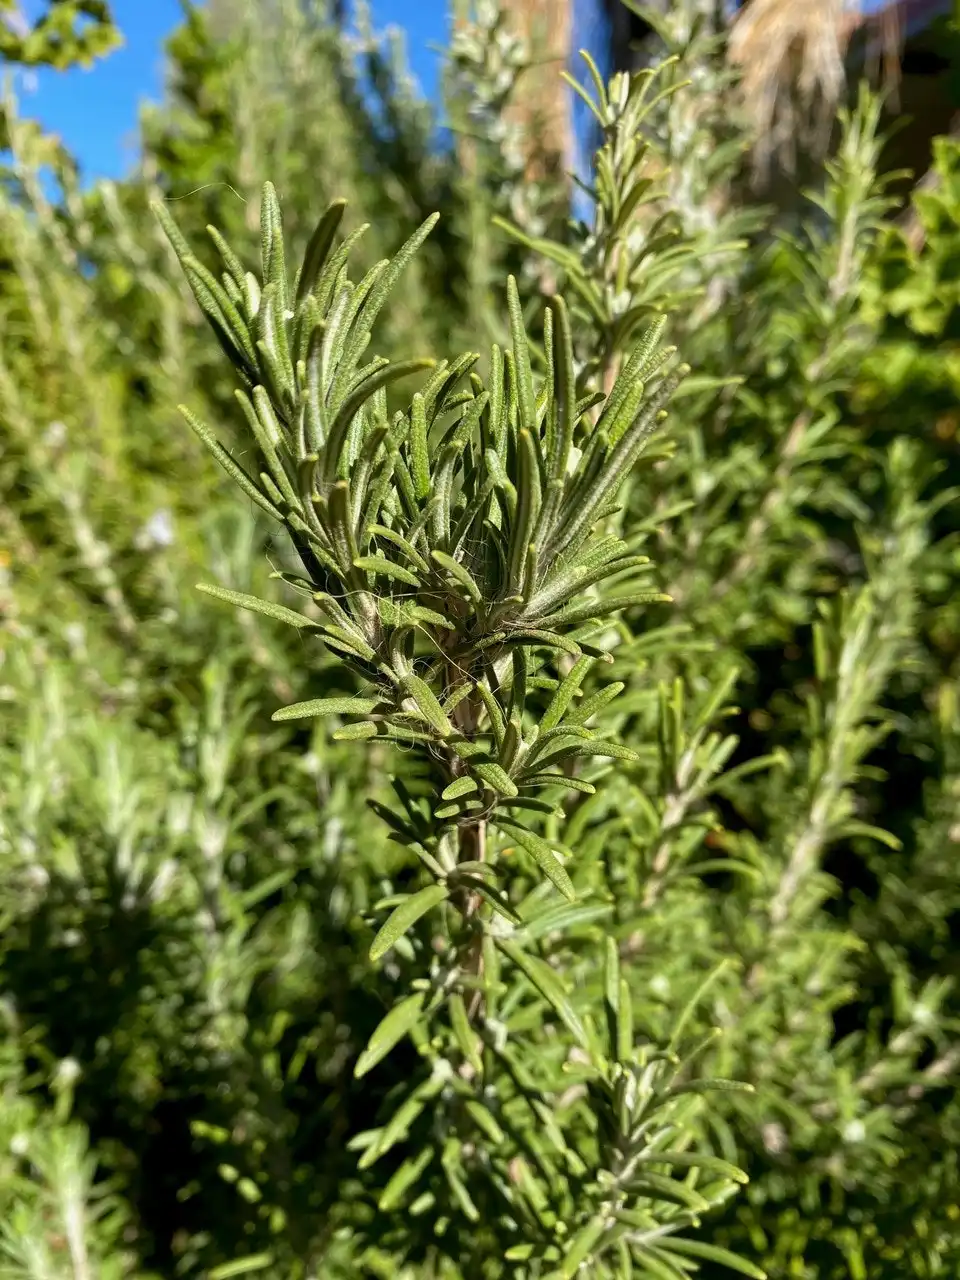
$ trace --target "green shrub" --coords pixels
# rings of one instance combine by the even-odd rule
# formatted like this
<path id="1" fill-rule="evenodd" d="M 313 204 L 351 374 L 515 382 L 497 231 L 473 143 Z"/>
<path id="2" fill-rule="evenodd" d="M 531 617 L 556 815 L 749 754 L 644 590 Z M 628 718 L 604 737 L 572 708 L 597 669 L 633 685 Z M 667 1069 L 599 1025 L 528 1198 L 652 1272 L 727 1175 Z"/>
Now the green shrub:
<path id="1" fill-rule="evenodd" d="M 754 1275 L 824 1280 L 952 1276 L 960 1259 L 955 962 L 959 752 L 952 265 L 959 222 L 955 143 L 938 142 L 935 184 L 915 197 L 917 233 L 892 225 L 876 99 L 856 93 L 805 219 L 758 208 L 742 197 L 747 135 L 719 33 L 681 2 L 657 25 L 669 62 L 628 80 L 585 69 L 596 130 L 592 225 L 564 222 L 562 188 L 531 188 L 511 148 L 509 102 L 535 58 L 493 6 L 479 6 L 453 40 L 445 84 L 449 121 L 470 146 L 445 148 L 388 41 L 340 28 L 322 4 L 192 8 L 172 41 L 169 97 L 143 119 L 143 165 L 125 182 L 79 191 L 69 156 L 8 104 L 0 298 L 0 756 L 2 1087 L 0 1094 L 0 1273 L 11 1276 L 485 1277 Z"/>

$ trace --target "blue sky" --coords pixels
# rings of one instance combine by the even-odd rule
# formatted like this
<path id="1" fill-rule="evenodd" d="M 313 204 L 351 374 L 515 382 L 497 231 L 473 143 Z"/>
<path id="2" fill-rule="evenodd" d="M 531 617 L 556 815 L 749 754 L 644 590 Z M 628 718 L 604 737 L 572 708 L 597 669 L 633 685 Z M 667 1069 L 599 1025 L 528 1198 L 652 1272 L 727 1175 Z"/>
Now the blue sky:
<path id="1" fill-rule="evenodd" d="M 85 179 L 123 176 L 136 154 L 136 131 L 139 105 L 145 100 L 160 98 L 163 84 L 163 42 L 181 19 L 180 0 L 113 0 L 112 8 L 125 39 L 125 45 L 87 70 L 76 69 L 61 73 L 44 68 L 20 87 L 23 114 L 37 118 L 47 129 L 58 134 L 79 161 Z M 406 28 L 410 65 L 429 95 L 436 87 L 438 58 L 427 46 L 443 42 L 446 29 L 446 0 L 372 0 L 376 26 L 393 23 Z M 28 17 L 38 10 L 37 0 L 23 5 Z"/>
<path id="2" fill-rule="evenodd" d="M 144 100 L 160 98 L 163 84 L 163 42 L 181 18 L 180 0 L 113 0 L 113 10 L 125 39 L 124 46 L 88 70 L 78 69 L 63 73 L 45 69 L 30 78 L 32 85 L 21 85 L 23 113 L 38 118 L 45 127 L 59 135 L 80 162 L 83 178 L 120 177 L 127 171 L 136 155 L 136 131 L 139 106 Z M 438 57 L 428 46 L 445 41 L 447 0 L 371 0 L 377 26 L 395 24 L 406 29 L 408 55 L 413 70 L 428 95 L 432 95 L 437 84 Z M 26 0 L 23 6 L 29 18 L 38 12 L 42 0 Z M 861 0 L 866 10 L 875 8 L 880 0 Z"/>

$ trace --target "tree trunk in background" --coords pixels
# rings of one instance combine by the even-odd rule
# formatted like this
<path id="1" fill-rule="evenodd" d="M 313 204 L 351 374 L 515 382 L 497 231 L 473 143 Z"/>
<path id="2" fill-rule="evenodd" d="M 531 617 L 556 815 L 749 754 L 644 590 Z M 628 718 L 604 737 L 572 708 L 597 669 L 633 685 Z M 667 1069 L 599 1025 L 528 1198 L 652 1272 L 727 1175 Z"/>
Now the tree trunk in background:
<path id="1" fill-rule="evenodd" d="M 512 28 L 529 43 L 535 65 L 524 75 L 516 99 L 509 108 L 510 118 L 519 125 L 526 144 L 528 180 L 539 182 L 575 168 L 570 92 L 560 73 L 569 66 L 573 26 L 573 0 L 505 0 L 505 8 L 509 14 Z"/>

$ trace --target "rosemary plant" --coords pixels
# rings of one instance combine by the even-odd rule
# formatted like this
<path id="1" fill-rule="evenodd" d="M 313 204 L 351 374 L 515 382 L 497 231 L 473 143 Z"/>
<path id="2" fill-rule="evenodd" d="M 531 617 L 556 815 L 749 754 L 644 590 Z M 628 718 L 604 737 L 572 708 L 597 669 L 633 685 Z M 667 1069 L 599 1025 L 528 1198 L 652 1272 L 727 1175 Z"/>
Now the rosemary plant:
<path id="1" fill-rule="evenodd" d="M 535 377 L 516 284 L 508 281 L 510 349 L 492 348 L 486 380 L 473 353 L 443 361 L 364 359 L 376 318 L 435 218 L 354 286 L 347 275 L 352 238 L 335 245 L 344 205 L 335 203 L 320 219 L 293 284 L 288 280 L 278 196 L 267 184 L 261 208 L 262 277 L 249 273 L 215 230 L 223 271 L 219 280 L 201 264 L 161 205 L 160 216 L 200 305 L 240 380 L 242 447 L 233 453 L 186 408 L 189 423 L 243 492 L 286 530 L 303 572 L 280 575 L 305 597 L 305 612 L 215 586 L 204 589 L 229 603 L 286 621 L 336 654 L 342 663 L 344 693 L 281 707 L 274 719 L 330 718 L 335 736 L 409 751 L 416 765 L 394 778 L 395 806 L 369 802 L 419 868 L 419 887 L 381 902 L 369 960 L 383 964 L 388 1010 L 355 1065 L 363 1078 L 410 1038 L 421 1061 L 375 1126 L 354 1138 L 362 1169 L 383 1161 L 391 1172 L 378 1201 L 383 1213 L 431 1208 L 439 1238 L 459 1219 L 481 1224 L 490 1241 L 489 1263 L 507 1256 L 523 1276 L 630 1275 L 636 1262 L 653 1274 L 682 1274 L 690 1258 L 711 1259 L 757 1276 L 756 1268 L 686 1233 L 704 1211 L 728 1198 L 742 1175 L 727 1160 L 690 1150 L 692 1114 L 702 1093 L 730 1082 L 697 1080 L 679 1050 L 684 1018 L 667 1046 L 634 1035 L 630 994 L 612 941 L 603 964 L 605 1027 L 579 1014 L 560 975 L 539 954 L 538 939 L 611 914 L 614 905 L 597 892 L 577 897 L 578 859 L 560 838 L 560 794 L 595 792 L 598 761 L 631 762 L 637 753 L 591 726 L 623 686 L 608 683 L 587 699 L 578 695 L 590 667 L 611 659 L 604 640 L 619 610 L 663 598 L 647 584 L 651 566 L 629 541 L 601 532 L 623 482 L 639 460 L 686 368 L 662 356 L 660 322 L 646 329 L 606 399 L 577 386 L 569 313 L 556 297 L 545 314 L 546 373 Z M 405 407 L 390 412 L 388 388 L 417 373 L 424 379 Z"/>
<path id="2" fill-rule="evenodd" d="M 943 138 L 904 223 L 889 200 L 880 103 L 866 91 L 839 114 L 835 149 L 806 206 L 758 210 L 741 181 L 752 139 L 713 0 L 653 4 L 641 74 L 592 83 L 597 145 L 587 225 L 570 222 L 566 182 L 529 155 L 518 121 L 553 110 L 513 4 L 458 4 L 440 114 L 416 92 L 394 40 L 329 0 L 217 0 L 191 7 L 169 44 L 165 99 L 142 120 L 143 168 L 112 184 L 81 183 L 69 150 L 8 99 L 0 210 L 0 1116 L 0 1275 L 4 1279 L 473 1280 L 754 1275 L 756 1262 L 775 1280 L 932 1280 L 960 1275 L 960 1015 L 956 987 L 960 770 L 956 357 L 960 150 Z M 63 1 L 33 7 L 53 36 L 105 6 Z M 164 228 L 144 213 L 157 197 L 176 213 L 192 297 Z M 264 264 L 255 265 L 262 181 L 269 172 L 283 194 L 284 232 L 268 190 Z M 373 267 L 436 208 L 444 221 L 392 262 Z M 658 409 L 680 368 L 658 333 L 662 318 L 694 371 Z M 208 222 L 221 229 L 221 263 L 191 252 Z M 182 400 L 219 436 L 170 423 Z M 341 193 L 299 273 L 318 212 Z M 520 226 L 508 243 L 489 227 L 493 213 Z M 440 366 L 411 356 L 481 351 Z M 437 146 L 445 122 L 462 142 Z"/>

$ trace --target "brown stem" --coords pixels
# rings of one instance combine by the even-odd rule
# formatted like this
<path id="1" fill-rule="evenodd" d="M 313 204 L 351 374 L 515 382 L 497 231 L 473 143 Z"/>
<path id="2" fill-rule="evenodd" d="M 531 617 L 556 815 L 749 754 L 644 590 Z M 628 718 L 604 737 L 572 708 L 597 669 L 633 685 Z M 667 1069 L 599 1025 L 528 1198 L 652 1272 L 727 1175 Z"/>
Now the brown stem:
<path id="1" fill-rule="evenodd" d="M 463 823 L 458 830 L 458 862 L 486 862 L 486 818 L 482 816 Z M 465 738 L 472 739 L 476 735 L 483 706 L 479 699 L 468 696 L 453 710 L 452 717 L 454 723 Z M 479 977 L 482 971 L 482 934 L 478 929 L 470 942 L 462 963 L 463 972 L 472 977 Z M 462 910 L 463 918 L 468 927 L 482 904 L 481 894 L 473 892 L 465 895 Z M 472 1019 L 479 1012 L 482 1002 L 482 993 L 478 988 L 468 1008 L 468 1016 Z M 450 762 L 451 777 L 460 776 L 465 768 L 459 757 L 452 755 Z M 460 673 L 459 669 L 448 673 L 448 681 L 451 686 Z"/>

